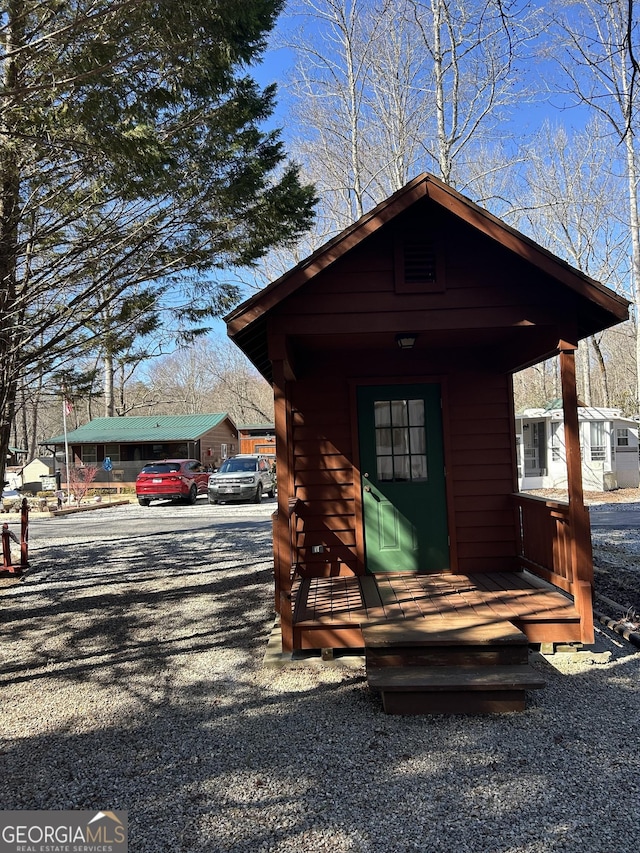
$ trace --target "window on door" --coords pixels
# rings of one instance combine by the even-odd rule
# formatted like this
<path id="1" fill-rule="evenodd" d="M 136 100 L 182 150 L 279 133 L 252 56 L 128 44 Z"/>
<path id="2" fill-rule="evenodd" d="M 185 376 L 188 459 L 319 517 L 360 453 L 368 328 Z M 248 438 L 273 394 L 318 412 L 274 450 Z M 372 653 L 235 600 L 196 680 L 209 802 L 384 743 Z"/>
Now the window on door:
<path id="1" fill-rule="evenodd" d="M 376 445 L 377 479 L 383 482 L 425 481 L 428 477 L 427 465 L 425 407 L 424 400 L 418 399 L 374 401 Z"/>
<path id="2" fill-rule="evenodd" d="M 552 461 L 559 461 L 563 459 L 563 442 L 564 424 L 556 422 L 551 424 L 551 439 Z"/>
<path id="3" fill-rule="evenodd" d="M 605 425 L 601 422 L 592 422 L 590 425 L 590 455 L 591 461 L 606 461 L 606 444 Z"/>

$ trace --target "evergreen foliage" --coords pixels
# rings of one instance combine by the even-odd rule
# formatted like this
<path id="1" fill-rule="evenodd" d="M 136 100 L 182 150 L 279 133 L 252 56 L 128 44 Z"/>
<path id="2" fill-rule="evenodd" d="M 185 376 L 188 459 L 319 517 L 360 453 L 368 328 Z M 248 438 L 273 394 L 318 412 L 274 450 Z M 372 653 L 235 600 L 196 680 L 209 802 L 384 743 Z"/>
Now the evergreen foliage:
<path id="1" fill-rule="evenodd" d="M 159 311 L 170 299 L 186 331 L 231 307 L 238 298 L 237 289 L 211 272 L 254 263 L 274 246 L 292 243 L 311 226 L 314 190 L 300 182 L 297 166 L 288 163 L 278 131 L 261 128 L 275 108 L 275 86 L 261 90 L 250 75 L 250 65 L 258 61 L 284 0 L 7 0 L 0 15 L 2 109 L 0 132 L 0 477 L 3 473 L 18 385 L 40 371 L 56 369 L 105 332 L 98 318 L 127 323 L 126 340 L 134 329 L 148 330 L 161 321 Z M 122 345 L 112 333 L 110 348 Z"/>

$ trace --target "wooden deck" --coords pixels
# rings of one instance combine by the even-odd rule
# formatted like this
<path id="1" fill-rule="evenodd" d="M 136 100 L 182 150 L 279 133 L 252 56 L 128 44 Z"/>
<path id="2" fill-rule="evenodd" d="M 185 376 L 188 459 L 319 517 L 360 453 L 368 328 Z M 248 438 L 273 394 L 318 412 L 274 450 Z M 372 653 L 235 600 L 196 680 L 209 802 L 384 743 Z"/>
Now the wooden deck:
<path id="1" fill-rule="evenodd" d="M 361 624 L 441 616 L 445 620 L 449 615 L 472 616 L 480 625 L 507 620 L 524 632 L 531 643 L 554 642 L 578 642 L 580 638 L 580 619 L 572 599 L 527 572 L 497 572 L 468 575 L 387 573 L 374 575 L 300 579 L 293 586 L 293 625 L 294 649 L 343 648 L 364 647 Z"/>

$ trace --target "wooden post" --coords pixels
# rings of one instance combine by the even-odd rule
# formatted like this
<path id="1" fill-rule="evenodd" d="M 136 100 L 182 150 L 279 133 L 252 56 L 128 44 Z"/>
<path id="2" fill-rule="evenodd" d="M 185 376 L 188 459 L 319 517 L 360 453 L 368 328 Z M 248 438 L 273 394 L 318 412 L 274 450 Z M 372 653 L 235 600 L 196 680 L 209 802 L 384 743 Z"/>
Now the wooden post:
<path id="1" fill-rule="evenodd" d="M 579 432 L 578 405 L 575 366 L 575 351 L 578 347 L 560 340 L 559 354 L 564 416 L 564 431 L 567 466 L 569 514 L 571 533 L 571 582 L 575 605 L 579 611 L 581 620 L 581 642 L 594 643 L 592 594 L 593 586 L 593 561 L 589 517 L 584 502 Z"/>
<path id="2" fill-rule="evenodd" d="M 21 549 L 20 565 L 23 570 L 28 567 L 28 516 L 29 512 L 27 499 L 23 497 L 21 508 L 21 528 L 20 551 Z"/>
<path id="3" fill-rule="evenodd" d="M 2 542 L 3 564 L 3 569 L 8 570 L 12 570 L 10 546 L 10 537 L 8 524 L 4 523 L 2 526 Z"/>
<path id="4" fill-rule="evenodd" d="M 293 652 L 293 609 L 291 597 L 292 584 L 291 577 L 291 549 L 289 545 L 291 534 L 289 504 L 293 491 L 293 473 L 291 469 L 291 420 L 289 416 L 290 404 L 286 397 L 286 367 L 283 361 L 273 361 L 274 410 L 276 439 L 276 457 L 278 508 L 273 527 L 274 533 L 274 559 L 276 610 L 280 615 L 280 620 L 283 652 Z"/>
<path id="5" fill-rule="evenodd" d="M 274 567 L 275 595 L 274 605 L 276 613 L 279 614 L 280 610 L 280 583 L 279 568 L 281 556 L 280 554 L 279 531 L 279 527 L 278 523 L 279 515 L 277 508 L 271 517 L 272 523 L 272 536 Z"/>
<path id="6" fill-rule="evenodd" d="M 19 540 L 15 534 L 9 530 L 8 524 L 4 523 L 2 526 L 2 554 L 3 562 L 2 571 L 18 576 L 22 574 L 26 565 L 23 561 L 23 556 L 22 549 L 24 540 Z M 12 561 L 11 550 L 11 540 L 21 545 L 21 559 L 19 565 L 14 565 Z"/>

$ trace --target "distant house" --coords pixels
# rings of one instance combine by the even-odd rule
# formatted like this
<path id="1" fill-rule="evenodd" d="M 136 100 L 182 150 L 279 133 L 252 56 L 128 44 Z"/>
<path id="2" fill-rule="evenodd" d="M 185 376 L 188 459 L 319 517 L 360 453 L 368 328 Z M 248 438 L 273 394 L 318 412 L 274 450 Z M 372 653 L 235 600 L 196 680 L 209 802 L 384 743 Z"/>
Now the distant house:
<path id="1" fill-rule="evenodd" d="M 640 484 L 640 464 L 638 452 L 638 422 L 624 417 L 619 409 L 578 406 L 578 410 L 583 486 L 587 491 L 600 491 L 621 488 L 637 488 Z M 567 488 L 566 453 L 564 435 L 564 415 L 561 402 L 557 401 L 542 409 L 528 409 L 516 415 L 519 489 Z"/>
<path id="2" fill-rule="evenodd" d="M 240 453 L 259 454 L 275 459 L 276 452 L 275 441 L 275 423 L 268 423 L 266 424 L 256 424 L 242 425 L 238 426 L 239 439 L 240 443 Z"/>
<path id="3" fill-rule="evenodd" d="M 54 470 L 54 466 L 55 458 L 52 456 L 36 458 L 23 467 L 20 472 L 20 487 L 26 492 L 37 494 L 37 492 L 46 490 L 53 491 L 57 486 Z"/>
<path id="4" fill-rule="evenodd" d="M 238 452 L 238 433 L 235 424 L 226 413 L 192 415 L 160 415 L 140 417 L 110 417 L 98 418 L 66 434 L 66 440 L 69 450 L 69 464 L 74 467 L 97 466 L 99 470 L 95 479 L 96 483 L 112 483 L 118 487 L 132 486 L 143 465 L 154 460 L 166 458 L 195 458 L 207 466 L 218 467 L 224 459 Z M 65 457 L 65 435 L 58 435 L 39 442 L 57 455 L 59 468 Z M 102 469 L 106 457 L 111 461 L 112 470 L 108 472 Z"/>

